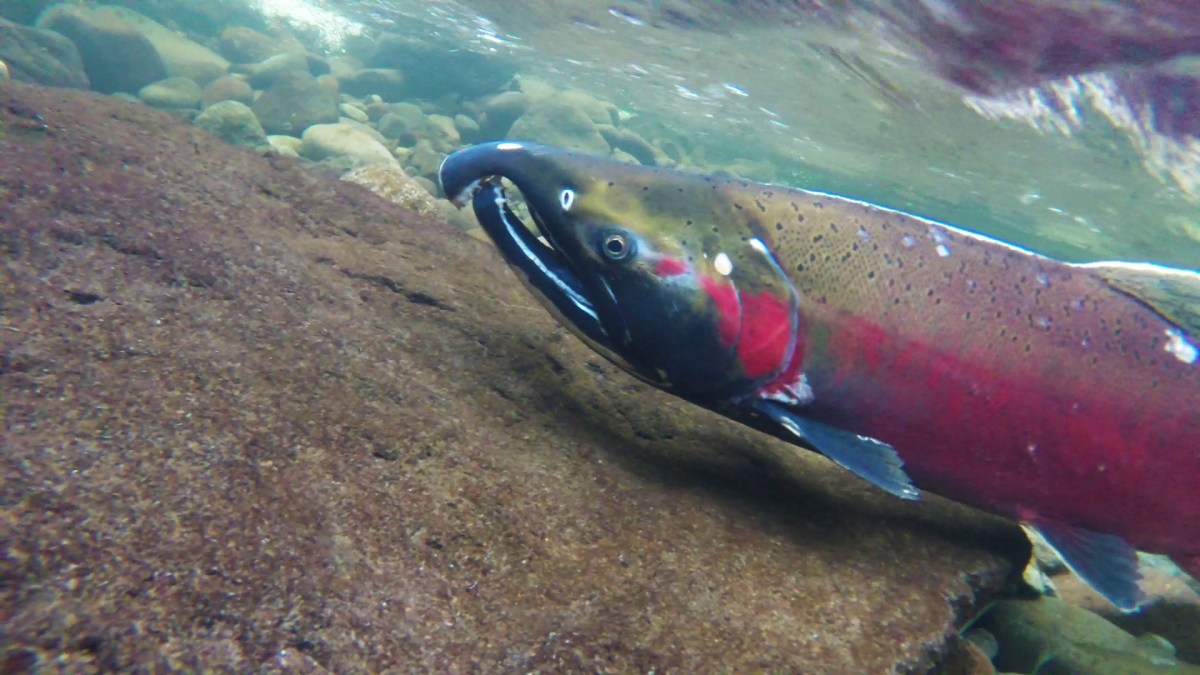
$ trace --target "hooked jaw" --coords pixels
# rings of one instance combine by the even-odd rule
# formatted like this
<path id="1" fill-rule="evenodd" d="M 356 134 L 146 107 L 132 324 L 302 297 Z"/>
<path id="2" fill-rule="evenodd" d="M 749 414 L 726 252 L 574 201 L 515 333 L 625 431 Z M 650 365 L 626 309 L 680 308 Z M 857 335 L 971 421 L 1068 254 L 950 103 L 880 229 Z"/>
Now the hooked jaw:
<path id="1" fill-rule="evenodd" d="M 481 225 L 522 280 L 562 322 L 603 355 L 640 378 L 691 400 L 735 400 L 751 395 L 780 376 L 792 376 L 788 365 L 800 362 L 795 291 L 765 246 L 753 238 L 731 237 L 703 249 L 687 229 L 705 208 L 702 196 L 679 188 L 676 175 L 532 144 L 505 141 L 466 148 L 447 157 L 439 172 L 444 191 L 460 207 L 470 202 Z M 522 193 L 544 242 L 516 217 L 506 199 L 500 177 L 511 180 Z"/>
<path id="2" fill-rule="evenodd" d="M 539 296 L 553 313 L 592 347 L 625 368 L 630 367 L 620 355 L 612 336 L 620 340 L 627 332 L 620 323 L 619 314 L 596 307 L 612 298 L 602 279 L 591 277 L 586 281 L 563 255 L 534 235 L 512 210 L 507 200 L 501 177 L 511 180 L 522 191 L 539 231 L 546 240 L 555 243 L 551 228 L 546 226 L 546 219 L 555 218 L 553 205 L 540 203 L 539 197 L 548 191 L 534 188 L 540 182 L 532 158 L 544 149 L 534 144 L 506 141 L 473 146 L 453 153 L 444 160 L 439 170 L 439 177 L 444 193 L 460 208 L 470 203 L 480 224 L 524 283 Z"/>

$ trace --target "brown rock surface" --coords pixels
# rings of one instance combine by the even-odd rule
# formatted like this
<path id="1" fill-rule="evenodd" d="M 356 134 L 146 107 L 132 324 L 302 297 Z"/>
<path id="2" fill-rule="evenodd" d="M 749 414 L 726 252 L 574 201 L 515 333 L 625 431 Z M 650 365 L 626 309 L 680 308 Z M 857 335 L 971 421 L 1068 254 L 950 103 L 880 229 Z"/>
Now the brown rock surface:
<path id="1" fill-rule="evenodd" d="M 954 628 L 1007 577 L 1024 550 L 1013 528 L 935 498 L 913 506 L 880 495 L 818 457 L 766 439 L 631 381 L 564 333 L 531 299 L 488 247 L 443 223 L 408 213 L 361 188 L 304 171 L 294 162 L 217 145 L 162 112 L 82 93 L 11 84 L 0 91 L 0 382 L 5 429 L 0 464 L 0 641 L 0 665 L 19 668 L 50 660 L 68 670 L 328 669 L 334 671 L 734 671 L 872 672 L 925 669 L 941 652 Z"/>

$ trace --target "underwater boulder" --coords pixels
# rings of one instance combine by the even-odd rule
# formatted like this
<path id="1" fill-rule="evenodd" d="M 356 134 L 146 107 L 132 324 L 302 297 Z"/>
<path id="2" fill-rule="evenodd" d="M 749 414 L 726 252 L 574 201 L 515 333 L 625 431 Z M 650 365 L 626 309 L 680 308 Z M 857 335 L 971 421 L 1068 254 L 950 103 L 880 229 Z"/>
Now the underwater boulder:
<path id="1" fill-rule="evenodd" d="M 57 32 L 24 26 L 0 18 L 0 59 L 7 63 L 10 76 L 19 81 L 69 88 L 88 88 L 89 82 L 79 53 L 73 42 Z"/>
<path id="2" fill-rule="evenodd" d="M 254 89 L 242 78 L 227 75 L 214 80 L 204 87 L 202 94 L 202 106 L 207 107 L 222 101 L 236 101 L 250 106 L 254 99 Z"/>
<path id="3" fill-rule="evenodd" d="M 215 103 L 209 106 L 192 121 L 195 126 L 232 145 L 255 148 L 267 143 L 266 133 L 251 109 L 242 102 L 230 100 Z"/>
<path id="4" fill-rule="evenodd" d="M 1115 672 L 1150 675 L 1156 673 L 1179 675 L 1200 675 L 1200 667 L 1176 661 L 1176 650 L 1168 641 L 1152 634 L 1135 637 L 1093 612 L 1052 597 L 1041 597 L 1034 600 L 1002 600 L 991 607 L 973 624 L 995 638 L 997 645 L 993 660 L 998 670 L 1025 673 L 1075 673 L 1079 675 L 1104 675 Z"/>
<path id="5" fill-rule="evenodd" d="M 339 83 L 342 90 L 348 94 L 358 97 L 365 97 L 371 95 L 378 95 L 383 101 L 392 102 L 401 101 L 405 96 L 405 77 L 399 70 L 392 68 L 363 68 L 348 76 L 339 78 Z"/>
<path id="6" fill-rule="evenodd" d="M 217 45 L 218 50 L 222 56 L 235 63 L 257 63 L 265 60 L 274 55 L 286 52 L 305 52 L 303 46 L 297 42 L 287 42 L 259 32 L 246 26 L 230 26 L 221 32 Z"/>
<path id="7" fill-rule="evenodd" d="M 425 114 L 419 106 L 411 103 L 403 102 L 387 105 L 387 112 L 380 117 L 377 123 L 377 130 L 389 139 L 400 139 L 406 136 L 416 136 L 424 134 L 428 124 Z"/>
<path id="8" fill-rule="evenodd" d="M 169 28 L 133 10 L 124 7 L 101 5 L 92 10 L 96 15 L 129 24 L 135 28 L 153 45 L 170 76 L 189 78 L 202 86 L 227 73 L 230 65 L 228 60 L 204 46 L 191 40 L 178 31 Z"/>
<path id="9" fill-rule="evenodd" d="M 59 4 L 47 9 L 38 20 L 37 26 L 62 34 L 73 42 L 80 55 L 92 89 L 104 93 L 137 93 L 143 86 L 168 77 L 167 69 L 153 44 L 132 24 L 109 13 L 104 13 L 81 6 Z"/>
<path id="10" fill-rule="evenodd" d="M 198 107 L 201 101 L 202 89 L 196 82 L 184 77 L 171 77 L 147 85 L 141 88 L 138 93 L 138 97 L 142 102 L 154 107 L 170 109 L 189 109 Z"/>
<path id="11" fill-rule="evenodd" d="M 446 215 L 448 211 L 455 211 L 446 202 L 435 199 L 432 192 L 415 177 L 411 176 L 396 164 L 383 164 L 377 163 L 358 168 L 344 174 L 340 179 L 366 187 L 374 193 L 408 210 L 428 216 Z"/>
<path id="12" fill-rule="evenodd" d="M 301 156 L 314 161 L 334 159 L 344 162 L 351 167 L 357 167 L 373 164 L 395 164 L 396 160 L 385 146 L 366 131 L 351 123 L 340 123 L 312 125 L 305 130 L 301 138 L 303 143 L 299 151 Z"/>
<path id="13" fill-rule="evenodd" d="M 507 133 L 508 138 L 533 141 L 549 145 L 600 155 L 607 155 L 610 151 L 610 146 L 601 133 L 592 119 L 585 111 L 566 101 L 551 100 L 532 106 L 529 110 L 514 121 Z"/>
<path id="14" fill-rule="evenodd" d="M 264 92 L 256 98 L 251 106 L 263 127 L 268 133 L 298 135 L 314 124 L 334 123 L 338 120 L 338 105 L 335 97 L 307 71 L 291 70 L 278 75 Z"/>

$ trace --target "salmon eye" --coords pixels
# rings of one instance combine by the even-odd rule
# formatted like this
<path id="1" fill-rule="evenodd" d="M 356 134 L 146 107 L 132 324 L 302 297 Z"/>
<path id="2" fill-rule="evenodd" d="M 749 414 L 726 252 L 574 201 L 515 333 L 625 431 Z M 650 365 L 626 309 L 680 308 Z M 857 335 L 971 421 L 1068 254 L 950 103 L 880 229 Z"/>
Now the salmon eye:
<path id="1" fill-rule="evenodd" d="M 624 261 L 631 257 L 635 251 L 635 246 L 634 242 L 625 232 L 619 231 L 609 231 L 602 236 L 601 243 L 601 251 L 606 258 L 613 261 Z"/>
<path id="2" fill-rule="evenodd" d="M 576 195 L 574 190 L 565 187 L 560 193 L 560 204 L 563 211 L 570 211 L 574 203 Z"/>

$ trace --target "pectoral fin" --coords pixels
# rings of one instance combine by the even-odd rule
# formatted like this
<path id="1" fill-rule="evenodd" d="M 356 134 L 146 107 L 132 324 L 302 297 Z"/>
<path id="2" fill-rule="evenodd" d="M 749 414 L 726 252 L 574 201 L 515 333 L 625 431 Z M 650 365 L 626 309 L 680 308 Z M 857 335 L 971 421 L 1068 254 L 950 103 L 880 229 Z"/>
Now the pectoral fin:
<path id="1" fill-rule="evenodd" d="M 1052 521 L 1026 520 L 1024 524 L 1035 532 L 1057 552 L 1067 566 L 1093 589 L 1118 608 L 1128 613 L 1135 610 L 1147 599 L 1137 582 L 1141 579 L 1136 550 L 1125 541 L 1113 535 L 1096 533 Z"/>
<path id="2" fill-rule="evenodd" d="M 840 466 L 882 489 L 902 499 L 915 500 L 920 498 L 920 493 L 903 469 L 903 462 L 893 447 L 876 439 L 860 435 L 810 420 L 769 401 L 756 401 L 752 405 L 757 411 Z"/>

